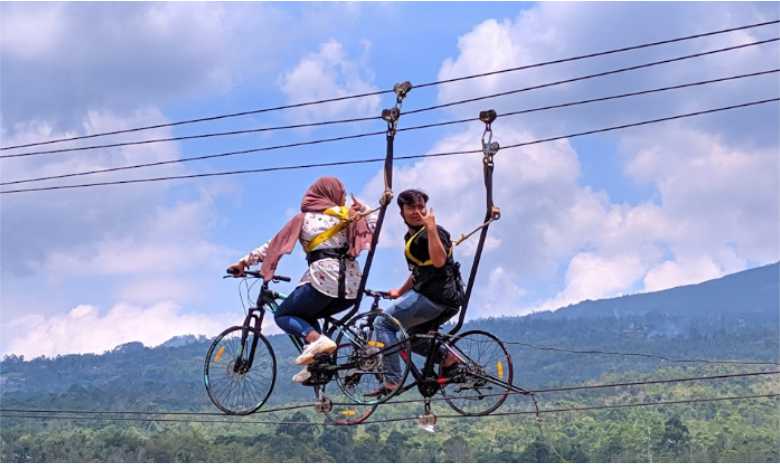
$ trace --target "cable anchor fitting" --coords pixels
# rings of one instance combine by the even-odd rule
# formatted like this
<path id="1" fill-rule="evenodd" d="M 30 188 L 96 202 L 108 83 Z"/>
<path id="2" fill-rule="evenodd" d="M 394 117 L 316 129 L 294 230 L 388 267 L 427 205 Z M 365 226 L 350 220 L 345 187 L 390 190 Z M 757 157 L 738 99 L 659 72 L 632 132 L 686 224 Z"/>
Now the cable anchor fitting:
<path id="1" fill-rule="evenodd" d="M 491 109 L 489 110 L 481 111 L 479 114 L 479 120 L 485 124 L 485 129 L 482 136 L 482 140 L 483 146 L 491 143 L 493 134 L 491 125 L 497 119 L 497 114 L 495 110 Z"/>
<path id="2" fill-rule="evenodd" d="M 401 114 L 401 108 L 403 101 L 413 87 L 409 81 L 395 84 L 393 90 L 396 96 L 396 102 L 393 108 L 383 109 L 381 115 L 382 119 L 386 121 L 388 125 L 387 133 L 388 137 L 394 137 L 397 129 L 397 123 Z"/>
<path id="3" fill-rule="evenodd" d="M 423 430 L 431 433 L 435 433 L 435 427 L 437 420 L 436 416 L 431 412 L 430 398 L 425 398 L 424 410 L 424 414 L 418 417 L 418 426 Z"/>

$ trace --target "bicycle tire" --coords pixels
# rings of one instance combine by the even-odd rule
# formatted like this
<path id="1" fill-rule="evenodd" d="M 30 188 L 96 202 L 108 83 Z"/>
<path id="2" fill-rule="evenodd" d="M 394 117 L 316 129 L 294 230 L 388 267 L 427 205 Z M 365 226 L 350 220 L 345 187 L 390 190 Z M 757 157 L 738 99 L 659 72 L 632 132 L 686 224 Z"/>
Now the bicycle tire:
<path id="1" fill-rule="evenodd" d="M 237 352 L 240 348 L 243 326 L 234 326 L 225 330 L 215 338 L 208 350 L 204 364 L 204 381 L 207 393 L 213 404 L 219 409 L 227 414 L 234 415 L 249 415 L 260 409 L 266 402 L 272 393 L 275 383 L 277 371 L 275 354 L 269 342 L 259 331 L 252 328 L 246 328 L 247 334 L 246 344 L 251 347 L 252 337 L 258 340 L 255 350 L 253 363 L 251 368 L 248 372 L 242 373 L 236 372 L 234 368 L 238 358 Z M 270 381 L 263 382 L 264 388 L 258 395 L 251 390 L 248 397 L 245 382 L 251 382 L 259 377 L 250 375 L 255 372 L 267 374 L 270 370 Z M 230 400 L 237 384 L 241 382 L 239 398 Z M 230 381 L 226 387 L 226 380 Z"/>
<path id="2" fill-rule="evenodd" d="M 443 385 L 441 392 L 448 405 L 459 414 L 467 416 L 483 416 L 492 413 L 502 405 L 510 393 L 510 389 L 484 379 L 492 379 L 508 384 L 512 384 L 514 376 L 512 358 L 504 344 L 495 336 L 487 332 L 479 330 L 471 330 L 457 336 L 449 344 L 458 356 L 467 358 L 463 383 L 450 383 Z M 492 345 L 487 347 L 480 347 L 477 351 L 470 346 L 477 342 L 476 338 L 483 338 L 482 343 Z M 501 391 L 494 392 L 495 388 Z"/>

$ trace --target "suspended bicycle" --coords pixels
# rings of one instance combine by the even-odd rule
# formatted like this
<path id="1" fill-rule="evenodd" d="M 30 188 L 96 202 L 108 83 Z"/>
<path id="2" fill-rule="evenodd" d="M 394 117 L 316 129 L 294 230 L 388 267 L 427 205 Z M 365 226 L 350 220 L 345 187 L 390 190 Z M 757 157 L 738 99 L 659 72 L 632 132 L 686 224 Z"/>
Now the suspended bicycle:
<path id="1" fill-rule="evenodd" d="M 396 106 L 382 111 L 382 117 L 387 123 L 387 148 L 384 170 L 385 189 L 380 202 L 379 215 L 354 306 L 343 318 L 326 317 L 322 333 L 335 340 L 337 347 L 333 354 L 318 354 L 309 368 L 311 376 L 304 384 L 314 386 L 317 410 L 327 415 L 329 421 L 338 424 L 355 424 L 365 421 L 382 403 L 417 386 L 426 406 L 421 425 L 429 427 L 436 422 L 430 407 L 433 396 L 440 393 L 451 408 L 464 415 L 486 415 L 499 408 L 510 392 L 529 394 L 526 390 L 512 384 L 514 374 L 511 357 L 501 341 L 487 332 L 474 330 L 457 335 L 463 324 L 489 226 L 500 217 L 500 210 L 493 204 L 492 191 L 493 158 L 500 148 L 493 140 L 491 125 L 498 116 L 494 110 L 480 112 L 479 118 L 485 125 L 482 141 L 484 182 L 486 191 L 486 211 L 484 223 L 455 242 L 455 247 L 477 232 L 481 231 L 458 321 L 447 335 L 438 331 L 438 327 L 453 315 L 434 321 L 408 335 L 397 320 L 382 312 L 378 302 L 389 295 L 365 288 L 387 207 L 392 197 L 393 144 L 402 101 L 413 86 L 406 82 L 395 86 Z M 269 289 L 269 282 L 263 282 L 256 305 L 249 310 L 243 325 L 228 329 L 215 339 L 207 354 L 204 377 L 209 396 L 218 408 L 229 414 L 251 414 L 263 406 L 273 390 L 277 367 L 272 347 L 262 333 L 262 321 L 267 311 L 275 312 L 283 295 Z M 397 354 L 404 360 L 401 381 L 393 391 L 382 392 L 388 373 L 385 360 Z M 396 331 L 398 342 L 388 347 L 379 339 L 374 328 L 379 320 Z M 441 352 L 457 358 L 457 370 L 442 368 Z M 368 312 L 357 315 L 363 294 L 373 297 L 373 304 Z M 412 360 L 413 351 L 426 353 L 421 369 Z M 299 337 L 289 336 L 296 348 L 302 352 L 303 342 Z M 290 281 L 284 276 L 274 276 L 271 282 Z M 260 278 L 259 272 L 246 272 L 249 277 Z M 410 373 L 413 381 L 405 383 Z"/>

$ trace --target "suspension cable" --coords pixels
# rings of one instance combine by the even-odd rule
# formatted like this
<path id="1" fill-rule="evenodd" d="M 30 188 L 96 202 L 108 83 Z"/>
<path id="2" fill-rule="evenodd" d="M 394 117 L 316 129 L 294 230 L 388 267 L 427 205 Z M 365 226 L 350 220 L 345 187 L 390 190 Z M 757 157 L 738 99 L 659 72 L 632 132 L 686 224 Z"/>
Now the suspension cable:
<path id="1" fill-rule="evenodd" d="M 500 97 L 512 95 L 532 90 L 536 90 L 601 77 L 672 63 L 740 49 L 780 41 L 780 37 L 774 37 L 774 38 L 718 49 L 661 60 L 611 70 L 597 73 L 589 74 L 567 79 L 511 90 L 475 97 L 469 98 L 411 110 L 406 112 L 407 115 L 430 111 Z"/>
<path id="2" fill-rule="evenodd" d="M 390 89 L 376 91 L 278 106 L 238 112 L 222 114 L 167 123 L 162 123 L 127 129 L 117 130 L 79 136 L 54 139 L 10 146 L 0 147 L 0 151 L 58 143 L 141 131 L 217 120 L 309 106 L 360 98 L 383 95 L 394 91 Z M 530 64 L 470 75 L 424 83 L 415 87 L 422 88 L 506 73 L 592 58 L 690 40 L 771 25 L 780 23 L 780 19 L 761 22 L 717 30 L 629 46 Z"/>
<path id="3" fill-rule="evenodd" d="M 220 176 L 282 171 L 321 167 L 326 167 L 374 163 L 384 161 L 385 157 L 368 159 L 282 166 L 265 168 L 237 170 L 194 174 L 111 181 L 80 184 L 62 185 L 9 190 L 1 190 L 0 194 L 11 194 L 29 192 L 48 191 L 114 185 L 121 185 Z M 516 148 L 566 139 L 659 123 L 667 121 L 765 104 L 780 101 L 780 97 L 775 97 L 732 105 L 648 120 L 591 130 L 513 144 L 502 147 L 502 150 Z M 395 160 L 404 160 L 443 157 L 479 153 L 483 150 L 476 150 L 466 150 L 394 157 Z"/>
<path id="4" fill-rule="evenodd" d="M 357 426 L 381 423 L 408 421 L 416 421 L 419 417 L 403 417 L 369 420 L 356 424 L 345 424 L 341 425 L 302 421 L 269 421 L 247 420 L 218 420 L 196 419 L 156 418 L 143 417 L 131 418 L 109 417 L 98 417 L 46 415 L 23 415 L 19 413 L 8 413 L 0 410 L 0 417 L 23 419 L 63 420 L 85 421 L 158 422 L 212 423 L 227 424 L 261 424 L 284 425 L 301 425 L 317 427 L 338 426 Z M 546 409 L 527 411 L 516 411 L 494 412 L 486 416 L 468 416 L 451 414 L 436 416 L 440 419 L 469 419 L 506 416 L 546 414 L 573 412 L 585 412 L 589 411 L 672 405 L 699 403 L 761 399 L 772 399 L 780 397 L 780 393 L 770 393 L 766 394 L 703 398 L 694 398 L 679 400 L 644 402 Z"/>
<path id="5" fill-rule="evenodd" d="M 322 139 L 291 144 L 262 147 L 252 149 L 189 157 L 145 163 L 89 170 L 79 172 L 0 182 L 0 186 L 34 182 L 80 176 L 98 174 L 180 163 L 247 154 L 253 153 L 349 139 L 367 136 L 380 135 L 384 132 L 372 132 L 364 134 L 357 134 L 343 138 Z M 707 80 L 620 94 L 535 107 L 512 111 L 498 115 L 498 118 L 504 118 L 561 108 L 638 96 L 722 82 L 732 80 L 779 73 L 780 68 Z M 397 129 L 398 132 L 418 130 L 480 121 L 478 117 L 411 126 Z"/>
<path id="6" fill-rule="evenodd" d="M 411 115 L 475 102 L 500 97 L 536 90 L 628 72 L 692 59 L 780 41 L 780 36 L 774 38 L 691 54 L 600 72 L 578 76 L 573 78 L 549 82 L 501 92 L 448 102 L 436 105 L 405 111 L 403 115 Z M 295 126 L 281 126 L 276 128 L 262 128 L 239 131 L 220 132 L 190 136 L 146 140 L 131 142 L 122 142 L 107 144 L 27 152 L 4 155 L 0 155 L 0 159 L 4 159 L 70 152 L 106 148 L 110 148 L 150 143 L 173 141 L 257 132 L 278 129 L 290 128 Z M 320 125 L 335 124 L 341 122 L 337 120 L 312 123 L 312 125 Z M 374 118 L 356 118 L 341 120 L 347 122 L 369 120 Z M 370 133 L 375 136 L 380 133 Z M 369 134 L 360 134 L 364 137 Z"/>
<path id="7" fill-rule="evenodd" d="M 539 350 L 561 352 L 576 354 L 608 355 L 615 356 L 648 357 L 674 363 L 696 363 L 707 364 L 730 365 L 769 365 L 780 366 L 780 363 L 776 362 L 746 361 L 732 360 L 685 359 L 671 358 L 666 356 L 647 353 L 627 352 L 605 351 L 592 349 L 584 350 L 575 350 L 551 346 L 537 345 L 523 342 L 509 341 L 501 341 L 507 345 L 516 345 Z"/>

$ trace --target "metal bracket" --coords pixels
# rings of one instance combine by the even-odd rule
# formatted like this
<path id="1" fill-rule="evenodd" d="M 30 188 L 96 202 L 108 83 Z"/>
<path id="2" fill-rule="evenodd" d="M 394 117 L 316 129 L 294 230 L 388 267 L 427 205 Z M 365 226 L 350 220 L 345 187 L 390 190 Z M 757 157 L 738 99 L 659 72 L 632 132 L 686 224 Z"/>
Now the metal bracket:
<path id="1" fill-rule="evenodd" d="M 381 115 L 382 119 L 389 123 L 393 123 L 397 122 L 400 116 L 400 109 L 397 107 L 392 107 L 394 108 L 383 109 Z"/>
<path id="2" fill-rule="evenodd" d="M 321 396 L 315 404 L 314 407 L 316 412 L 320 413 L 327 414 L 331 412 L 333 408 L 333 403 L 329 398 L 325 396 Z"/>
<path id="3" fill-rule="evenodd" d="M 491 142 L 489 143 L 483 143 L 483 155 L 484 153 L 483 160 L 484 164 L 490 167 L 494 165 L 493 157 L 494 157 L 500 149 L 500 146 L 498 142 Z M 492 138 L 492 132 L 491 135 Z"/>
<path id="4" fill-rule="evenodd" d="M 403 100 L 407 95 L 409 91 L 413 88 L 413 86 L 410 81 L 403 81 L 405 82 L 398 83 L 394 85 L 393 90 L 396 95 L 397 103 L 400 105 Z"/>
<path id="5" fill-rule="evenodd" d="M 479 120 L 489 125 L 493 123 L 497 117 L 497 114 L 495 110 L 491 109 L 489 110 L 481 111 L 479 114 Z"/>
<path id="6" fill-rule="evenodd" d="M 437 420 L 436 416 L 431 412 L 430 398 L 426 397 L 424 407 L 424 414 L 418 417 L 418 426 L 422 429 L 428 432 L 432 433 L 436 432 L 435 427 Z"/>
<path id="7" fill-rule="evenodd" d="M 431 433 L 435 433 L 436 431 L 435 427 L 437 420 L 435 415 L 431 413 L 427 413 L 418 417 L 418 425 L 421 429 Z"/>

